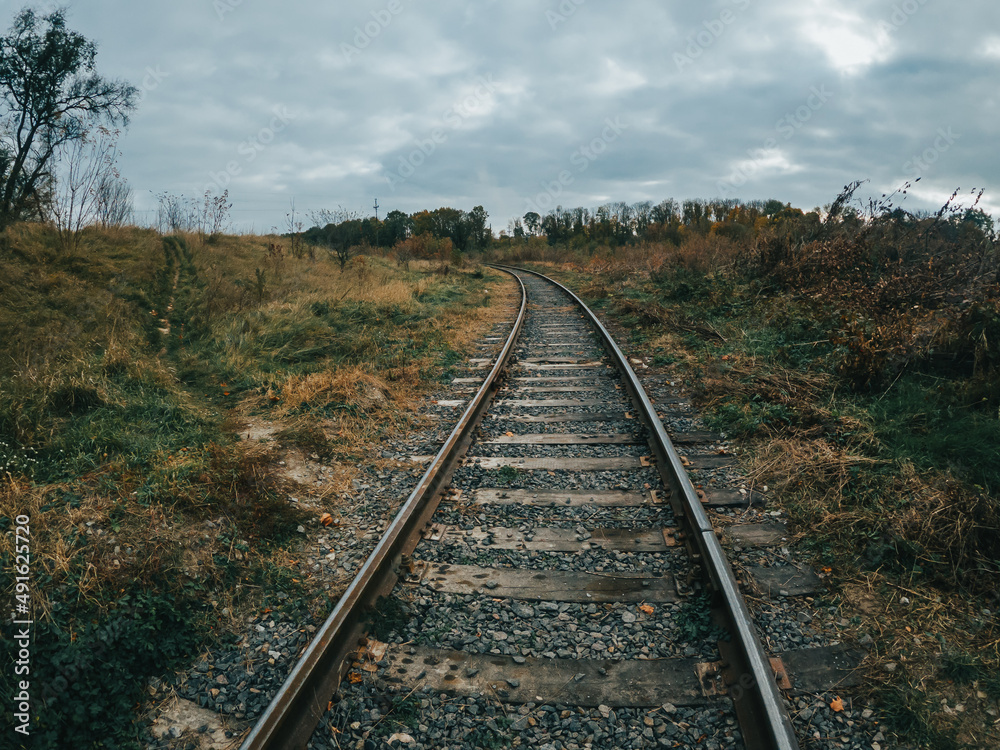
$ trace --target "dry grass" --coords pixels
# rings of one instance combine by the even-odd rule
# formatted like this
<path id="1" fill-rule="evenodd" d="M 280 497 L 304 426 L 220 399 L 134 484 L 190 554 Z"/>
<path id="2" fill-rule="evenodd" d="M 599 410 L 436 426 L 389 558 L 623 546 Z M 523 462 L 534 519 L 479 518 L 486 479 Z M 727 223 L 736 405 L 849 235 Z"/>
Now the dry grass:
<path id="1" fill-rule="evenodd" d="M 279 417 L 295 412 L 305 406 L 322 409 L 335 405 L 349 405 L 353 412 L 368 413 L 388 408 L 391 403 L 390 386 L 382 379 L 370 374 L 358 366 L 348 366 L 304 375 L 293 375 L 286 379 L 280 386 L 281 395 L 275 413 Z"/>
<path id="2" fill-rule="evenodd" d="M 0 517 L 32 516 L 36 622 L 77 641 L 79 663 L 88 664 L 86 643 L 110 620 L 127 622 L 147 611 L 175 625 L 163 649 L 127 624 L 115 654 L 150 654 L 141 667 L 126 660 L 103 692 L 127 702 L 134 685 L 120 674 L 146 668 L 173 648 L 235 623 L 285 591 L 289 609 L 310 608 L 318 601 L 304 588 L 292 544 L 304 519 L 286 499 L 289 494 L 306 497 L 278 462 L 293 456 L 301 464 L 321 460 L 332 464 L 316 500 L 334 504 L 385 438 L 418 422 L 412 404 L 499 319 L 508 317 L 513 284 L 494 272 L 398 268 L 382 258 L 356 257 L 343 272 L 328 262 L 287 256 L 278 238 L 221 237 L 209 242 L 194 236 L 167 243 L 150 231 L 88 232 L 76 258 L 54 252 L 45 228 L 17 225 L 0 235 L 5 274 L 0 279 L 0 333 L 10 354 L 0 362 L 0 453 L 0 472 Z M 252 420 L 279 438 L 270 446 L 234 441 L 235 428 Z M 23 475 L 29 454 L 40 456 L 34 484 Z M 11 555 L 12 535 L 0 535 L 0 557 Z M 14 582 L 7 575 L 0 586 L 8 594 Z M 169 334 L 156 332 L 167 315 Z"/>
<path id="3" fill-rule="evenodd" d="M 934 393 L 964 387 L 964 372 L 939 377 L 929 395 L 886 380 L 887 392 L 858 396 L 836 364 L 841 353 L 827 342 L 830 311 L 795 289 L 780 297 L 759 284 L 745 287 L 712 274 L 693 279 L 682 272 L 660 280 L 653 254 L 632 251 L 612 263 L 547 265 L 619 322 L 618 333 L 633 355 L 664 355 L 670 379 L 685 382 L 715 427 L 738 439 L 749 461 L 751 483 L 768 486 L 770 499 L 785 510 L 800 550 L 825 572 L 842 617 L 853 623 L 854 637 L 871 636 L 875 643 L 866 661 L 866 689 L 888 720 L 886 733 L 899 732 L 901 743 L 940 750 L 1000 747 L 1000 631 L 997 626 L 1000 506 L 995 495 L 968 479 L 969 460 L 923 465 L 887 438 L 878 408 L 894 416 L 914 411 L 899 429 L 932 437 L 936 434 Z M 941 323 L 952 311 L 913 311 L 920 324 L 906 333 L 932 347 L 947 347 Z M 969 401 L 993 404 L 986 386 Z M 975 370 L 985 372 L 989 356 L 977 352 Z M 986 346 L 993 330 L 983 323 L 978 344 Z M 866 295 L 861 306 L 882 304 Z M 864 346 L 883 333 L 873 329 Z"/>

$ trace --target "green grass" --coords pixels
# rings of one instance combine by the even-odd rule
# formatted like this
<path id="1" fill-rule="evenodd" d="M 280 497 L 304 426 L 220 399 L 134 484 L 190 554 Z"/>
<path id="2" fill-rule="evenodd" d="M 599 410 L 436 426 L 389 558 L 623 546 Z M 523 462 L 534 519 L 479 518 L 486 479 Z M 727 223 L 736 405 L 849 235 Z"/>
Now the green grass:
<path id="1" fill-rule="evenodd" d="M 516 482 L 520 474 L 519 470 L 512 466 L 504 466 L 495 471 L 496 482 L 501 485 L 508 485 Z"/>
<path id="2" fill-rule="evenodd" d="M 1000 421 L 995 414 L 986 412 L 976 403 L 964 403 L 953 382 L 920 375 L 903 376 L 883 397 L 869 401 L 868 409 L 873 418 L 877 434 L 890 453 L 899 459 L 911 461 L 922 469 L 948 468 L 957 476 L 992 493 L 1000 492 Z"/>
<path id="3" fill-rule="evenodd" d="M 712 429 L 724 432 L 735 437 L 747 437 L 759 434 L 766 434 L 766 429 L 777 430 L 793 424 L 793 414 L 785 405 L 769 403 L 756 395 L 738 401 L 734 400 L 720 405 L 714 410 L 706 415 L 706 424 Z"/>
<path id="4" fill-rule="evenodd" d="M 378 641 L 388 642 L 393 633 L 402 632 L 409 618 L 408 610 L 404 604 L 394 597 L 381 597 L 368 617 L 369 634 Z"/>
<path id="5" fill-rule="evenodd" d="M 928 750 L 974 750 L 956 741 L 953 728 L 941 728 L 935 720 L 938 708 L 930 696 L 924 690 L 904 684 L 886 687 L 878 693 L 880 707 L 890 728 L 908 741 L 913 742 Z"/>
<path id="6" fill-rule="evenodd" d="M 726 631 L 713 623 L 711 598 L 706 591 L 686 599 L 675 619 L 681 637 L 685 642 L 693 643 L 708 639 L 718 640 L 726 637 Z"/>
<path id="7" fill-rule="evenodd" d="M 143 698 L 146 681 L 184 663 L 198 646 L 204 626 L 202 612 L 192 598 L 160 594 L 137 587 L 120 595 L 114 609 L 99 619 L 70 628 L 49 620 L 41 620 L 34 625 L 31 681 L 33 688 L 31 748 L 46 750 L 69 747 L 136 748 L 141 747 L 139 728 L 122 719 L 133 714 L 135 707 Z M 13 645 L 8 638 L 0 646 L 4 660 L 13 659 Z M 0 688 L 5 703 L 10 703 L 9 687 Z"/>

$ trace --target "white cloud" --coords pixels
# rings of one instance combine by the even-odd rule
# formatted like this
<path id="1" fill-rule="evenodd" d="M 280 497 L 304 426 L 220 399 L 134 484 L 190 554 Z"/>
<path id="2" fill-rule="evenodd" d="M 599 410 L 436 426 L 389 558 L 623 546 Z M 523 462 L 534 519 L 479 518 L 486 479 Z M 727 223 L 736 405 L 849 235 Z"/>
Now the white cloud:
<path id="1" fill-rule="evenodd" d="M 637 70 L 630 69 L 619 61 L 611 58 L 604 58 L 600 78 L 588 89 L 594 94 L 601 96 L 614 96 L 647 86 L 647 78 Z"/>
<path id="2" fill-rule="evenodd" d="M 981 51 L 981 55 L 989 59 L 1000 60 L 1000 36 L 994 35 L 990 35 L 982 44 L 980 48 Z"/>
<path id="3" fill-rule="evenodd" d="M 893 40 L 884 28 L 858 13 L 823 0 L 809 0 L 796 4 L 793 14 L 798 20 L 798 32 L 806 42 L 822 51 L 830 64 L 838 73 L 852 76 L 861 74 L 872 65 L 890 59 L 894 46 Z"/>

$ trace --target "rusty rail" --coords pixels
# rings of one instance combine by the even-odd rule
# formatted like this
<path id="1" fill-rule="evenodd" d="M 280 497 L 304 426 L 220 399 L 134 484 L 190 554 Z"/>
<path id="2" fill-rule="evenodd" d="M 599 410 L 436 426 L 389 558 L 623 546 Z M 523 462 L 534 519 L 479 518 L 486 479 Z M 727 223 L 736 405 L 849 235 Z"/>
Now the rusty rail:
<path id="1" fill-rule="evenodd" d="M 401 558 L 437 507 L 441 492 L 447 485 L 456 466 L 469 444 L 475 429 L 492 400 L 524 322 L 527 304 L 527 295 L 522 282 L 513 274 L 521 290 L 521 306 L 511 332 L 492 369 L 445 443 L 381 539 L 265 711 L 241 745 L 241 750 L 289 750 L 305 748 L 342 678 L 347 656 L 358 647 L 358 641 L 364 634 L 364 618 L 380 597 L 389 593 L 396 584 Z"/>
<path id="2" fill-rule="evenodd" d="M 704 568 L 722 602 L 722 608 L 735 648 L 726 650 L 730 661 L 724 668 L 730 676 L 730 696 L 733 700 L 747 747 L 751 750 L 798 750 L 799 746 L 786 708 L 769 662 L 758 637 L 735 577 L 706 512 L 659 417 L 627 359 L 602 323 L 581 299 L 563 285 L 537 272 L 522 268 L 494 265 L 497 269 L 528 273 L 541 278 L 559 288 L 572 299 L 599 333 L 603 345 L 621 374 L 630 395 L 651 435 L 651 447 L 656 455 L 658 473 L 671 494 L 671 504 L 679 518 L 685 523 L 698 561 Z"/>

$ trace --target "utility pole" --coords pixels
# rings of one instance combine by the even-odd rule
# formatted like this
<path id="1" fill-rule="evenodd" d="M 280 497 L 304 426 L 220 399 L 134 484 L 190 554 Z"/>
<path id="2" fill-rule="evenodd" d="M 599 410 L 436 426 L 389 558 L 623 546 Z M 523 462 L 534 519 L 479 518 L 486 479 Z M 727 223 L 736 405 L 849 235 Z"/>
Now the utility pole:
<path id="1" fill-rule="evenodd" d="M 379 238 L 379 234 L 378 213 L 379 205 L 378 200 L 376 197 L 374 207 L 375 211 L 376 227 L 376 247 L 380 247 Z"/>

